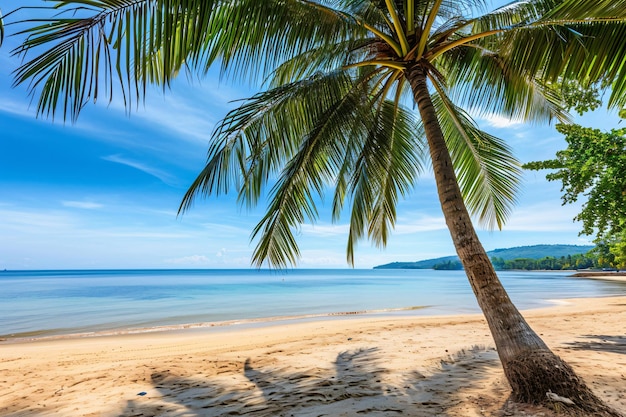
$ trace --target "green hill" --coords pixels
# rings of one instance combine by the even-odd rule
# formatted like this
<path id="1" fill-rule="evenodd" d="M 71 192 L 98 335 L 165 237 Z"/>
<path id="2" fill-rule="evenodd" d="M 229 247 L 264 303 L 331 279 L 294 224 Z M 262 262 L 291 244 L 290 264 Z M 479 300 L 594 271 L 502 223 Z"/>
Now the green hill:
<path id="1" fill-rule="evenodd" d="M 595 246 L 561 245 L 534 245 L 532 246 L 526 246 L 502 249 L 497 249 L 487 252 L 489 258 L 496 257 L 506 260 L 521 259 L 519 258 L 530 259 L 541 259 L 547 257 L 559 258 L 563 256 L 582 254 L 586 253 Z M 458 256 L 448 256 L 433 259 L 429 259 L 415 262 L 395 262 L 374 267 L 374 269 L 432 269 L 436 265 L 440 265 L 449 262 L 459 262 Z"/>

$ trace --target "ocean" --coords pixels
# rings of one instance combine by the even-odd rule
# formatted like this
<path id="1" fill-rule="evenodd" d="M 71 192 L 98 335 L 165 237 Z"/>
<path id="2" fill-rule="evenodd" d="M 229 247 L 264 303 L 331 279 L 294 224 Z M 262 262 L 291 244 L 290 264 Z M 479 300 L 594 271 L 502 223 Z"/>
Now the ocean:
<path id="1" fill-rule="evenodd" d="M 247 270 L 78 270 L 56 271 L 0 271 L 0 339 L 24 338 L 76 334 L 110 333 L 150 331 L 162 328 L 174 328 L 283 320 L 304 320 L 362 315 L 432 315 L 480 312 L 463 271 L 403 270 L 295 270 L 277 271 Z M 498 273 L 513 302 L 521 309 L 546 306 L 558 299 L 620 295 L 626 294 L 626 283 L 568 277 L 572 272 L 507 272 Z"/>

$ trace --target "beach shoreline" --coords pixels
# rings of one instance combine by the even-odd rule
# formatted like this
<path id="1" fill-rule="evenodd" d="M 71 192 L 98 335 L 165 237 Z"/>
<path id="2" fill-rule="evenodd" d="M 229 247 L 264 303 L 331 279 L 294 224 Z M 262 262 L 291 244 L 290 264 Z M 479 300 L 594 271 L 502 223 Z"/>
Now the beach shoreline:
<path id="1" fill-rule="evenodd" d="M 481 312 L 470 312 L 462 313 L 455 311 L 441 312 L 434 306 L 411 306 L 407 307 L 324 313 L 237 319 L 208 322 L 201 322 L 161 325 L 145 327 L 124 327 L 80 332 L 58 333 L 49 334 L 52 330 L 42 330 L 20 334 L 0 335 L 0 346 L 5 345 L 44 341 L 84 339 L 82 338 L 95 338 L 162 333 L 194 331 L 198 332 L 209 331 L 215 333 L 220 332 L 244 330 L 250 328 L 259 328 L 318 322 L 341 320 L 348 320 L 409 319 L 419 317 L 430 317 L 434 318 L 451 317 L 483 317 Z M 569 304 L 569 299 L 547 299 L 542 301 L 547 304 L 524 310 L 527 312 Z M 615 295 L 609 295 L 598 298 L 606 298 L 615 297 Z"/>
<path id="2" fill-rule="evenodd" d="M 3 289 L 0 293 L 0 339 L 71 338 L 80 335 L 91 337 L 110 334 L 158 331 L 169 328 L 242 326 L 260 326 L 269 321 L 277 321 L 274 326 L 287 320 L 335 320 L 333 316 L 384 315 L 424 315 L 481 313 L 466 277 L 462 271 L 346 271 L 297 270 L 285 275 L 244 271 L 121 271 L 57 271 L 10 274 L 2 280 Z M 591 297 L 624 294 L 626 290 L 622 283 L 606 281 L 569 278 L 567 273 L 534 273 L 522 272 L 500 272 L 505 287 L 519 309 L 542 308 L 556 293 L 561 298 Z M 420 310 L 413 306 L 428 306 Z"/>
<path id="3" fill-rule="evenodd" d="M 611 281 L 626 282 L 626 272 L 618 272 L 596 271 L 579 271 L 571 275 L 571 277 L 578 278 L 582 278 Z"/>
<path id="4" fill-rule="evenodd" d="M 186 323 L 145 327 L 127 327 L 80 332 L 46 334 L 49 330 L 43 330 L 18 334 L 0 335 L 0 346 L 4 344 L 23 343 L 64 339 L 70 339 L 91 338 L 153 333 L 209 329 L 217 331 L 221 329 L 227 330 L 232 329 L 236 330 L 251 327 L 261 327 L 278 326 L 292 323 L 301 323 L 313 321 L 322 321 L 355 318 L 366 316 L 401 314 L 410 314 L 420 310 L 427 310 L 430 306 L 411 306 L 409 307 L 380 309 L 295 315 L 291 316 L 276 316 L 225 320 L 221 321 Z M 433 316 L 426 311 L 423 315 Z M 456 315 L 454 312 L 447 315 Z"/>
<path id="5" fill-rule="evenodd" d="M 387 416 L 400 414 L 411 416 L 496 416 L 504 406 L 509 393 L 487 325 L 480 314 L 443 316 L 363 316 L 246 327 L 181 329 L 159 332 L 15 342 L 0 344 L 0 415 L 27 416 L 194 416 L 246 415 L 265 416 Z M 562 300 L 558 305 L 525 311 L 524 316 L 552 349 L 575 369 L 600 397 L 622 412 L 626 412 L 626 338 L 622 329 L 626 318 L 626 296 Z"/>

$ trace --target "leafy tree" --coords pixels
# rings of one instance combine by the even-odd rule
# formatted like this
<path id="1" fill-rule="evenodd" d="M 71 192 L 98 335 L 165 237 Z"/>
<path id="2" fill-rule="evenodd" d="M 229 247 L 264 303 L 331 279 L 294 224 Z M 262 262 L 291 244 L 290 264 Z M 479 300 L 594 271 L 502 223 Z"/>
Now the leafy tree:
<path id="1" fill-rule="evenodd" d="M 549 168 L 557 170 L 546 175 L 547 180 L 562 182 L 563 204 L 573 203 L 583 196 L 587 198 L 575 220 L 582 221 L 583 226 L 581 234 L 595 235 L 595 242 L 602 248 L 604 243 L 608 245 L 601 258 L 607 261 L 608 265 L 617 267 L 614 255 L 621 252 L 622 238 L 626 230 L 626 160 L 626 129 L 616 129 L 606 132 L 577 125 L 569 125 L 557 124 L 556 129 L 563 134 L 568 145 L 565 150 L 557 152 L 556 159 L 525 164 L 525 167 L 536 170 Z M 616 244 L 614 250 L 609 248 Z"/>
<path id="2" fill-rule="evenodd" d="M 588 86 L 584 86 L 579 82 L 575 80 L 563 80 L 551 86 L 562 96 L 565 107 L 569 110 L 575 110 L 578 114 L 582 115 L 583 113 L 597 109 L 602 103 L 600 97 L 600 93 L 597 86 L 592 85 Z"/>
<path id="3" fill-rule="evenodd" d="M 253 232 L 258 241 L 252 262 L 281 267 L 296 263 L 299 255 L 294 231 L 301 223 L 318 219 L 317 200 L 331 190 L 334 221 L 346 207 L 351 216 L 346 256 L 351 263 L 357 242 L 366 236 L 383 247 L 396 220 L 397 199 L 408 195 L 430 158 L 444 215 L 458 254 L 492 332 L 506 376 L 518 401 L 543 402 L 548 390 L 573 399 L 587 413 L 618 415 L 604 406 L 564 362 L 553 354 L 511 303 L 473 229 L 470 212 L 484 225 L 501 227 L 510 212 L 520 175 L 519 165 L 504 141 L 481 131 L 463 107 L 479 114 L 493 113 L 536 122 L 567 119 L 558 96 L 547 85 L 560 79 L 612 83 L 611 106 L 621 106 L 626 102 L 625 45 L 616 41 L 626 36 L 626 0 L 547 0 L 519 1 L 487 13 L 481 0 L 236 0 L 53 0 L 54 17 L 31 21 L 28 38 L 16 52 L 27 57 L 16 73 L 16 83 L 28 82 L 34 94 L 39 94 L 38 113 L 53 116 L 60 110 L 65 118 L 76 118 L 86 103 L 102 96 L 111 100 L 115 81 L 128 105 L 141 98 L 149 81 L 165 85 L 183 69 L 203 73 L 212 65 L 220 65 L 225 76 L 267 80 L 265 89 L 228 114 L 213 133 L 207 164 L 184 198 L 181 210 L 188 210 L 196 196 L 237 191 L 242 204 L 255 205 L 268 185 L 272 184 L 267 212 Z"/>
<path id="4" fill-rule="evenodd" d="M 607 132 L 575 125 L 556 124 L 557 131 L 564 134 L 568 147 L 563 151 L 557 152 L 556 159 L 526 163 L 523 167 L 530 170 L 551 169 L 559 170 L 545 176 L 549 181 L 562 180 L 563 204 L 573 203 L 583 196 L 588 198 L 581 212 L 573 219 L 584 222 L 581 234 L 596 236 L 594 240 L 597 246 L 591 253 L 597 258 L 595 267 L 623 267 L 623 253 L 626 222 L 626 181 L 621 173 L 625 172 L 626 158 L 624 154 L 626 129 L 617 129 Z M 591 86 L 586 88 L 576 81 L 561 81 L 551 86 L 560 92 L 568 109 L 574 109 L 580 114 L 596 109 L 602 104 L 598 88 Z M 626 118 L 626 107 L 619 110 L 619 117 Z"/>
<path id="5" fill-rule="evenodd" d="M 613 266 L 619 270 L 623 270 L 626 269 L 626 229 L 623 229 L 619 235 L 614 237 L 614 241 L 610 245 L 610 253 L 614 256 L 613 261 Z"/>
<path id="6" fill-rule="evenodd" d="M 434 265 L 432 269 L 435 270 L 462 270 L 463 266 L 461 262 L 457 261 L 446 261 L 444 262 L 438 263 Z"/>

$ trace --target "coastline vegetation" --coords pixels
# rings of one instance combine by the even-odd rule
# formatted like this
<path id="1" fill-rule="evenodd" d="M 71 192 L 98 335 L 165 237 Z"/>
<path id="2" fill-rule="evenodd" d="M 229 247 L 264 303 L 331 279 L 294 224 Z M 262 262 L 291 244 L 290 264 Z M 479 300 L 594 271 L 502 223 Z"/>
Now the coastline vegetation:
<path id="1" fill-rule="evenodd" d="M 491 260 L 493 265 L 496 270 L 521 270 L 534 271 L 545 270 L 550 271 L 567 270 L 590 269 L 613 269 L 614 265 L 605 258 L 598 254 L 592 251 L 586 254 L 579 254 L 557 257 L 547 256 L 539 259 L 527 258 L 506 259 L 499 257 L 492 257 Z M 463 269 L 462 265 L 460 261 L 448 260 L 436 264 L 431 268 L 435 270 L 459 270 Z"/>

